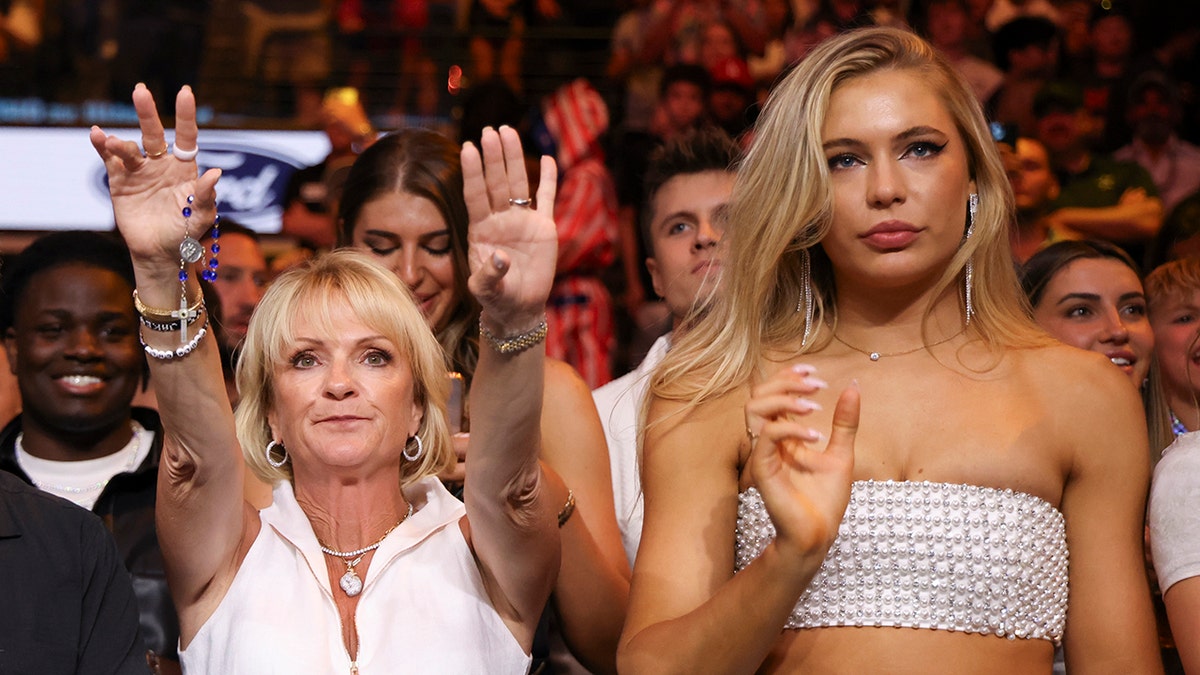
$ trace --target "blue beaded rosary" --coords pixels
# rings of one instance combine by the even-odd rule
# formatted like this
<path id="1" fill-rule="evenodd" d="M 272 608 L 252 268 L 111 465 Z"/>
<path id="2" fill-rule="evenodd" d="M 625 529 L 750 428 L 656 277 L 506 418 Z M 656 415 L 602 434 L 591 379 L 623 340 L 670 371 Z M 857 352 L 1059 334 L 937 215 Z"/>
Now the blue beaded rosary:
<path id="1" fill-rule="evenodd" d="M 203 294 L 194 306 L 189 307 L 187 303 L 186 283 L 189 277 L 187 266 L 198 262 L 204 257 L 205 249 L 198 240 L 190 235 L 190 219 L 193 213 L 191 205 L 194 201 L 194 195 L 188 195 L 182 214 L 185 220 L 185 235 L 179 247 L 180 257 L 180 268 L 178 277 L 181 285 L 180 305 L 178 311 L 172 311 L 171 316 L 179 321 L 181 345 L 187 343 L 187 325 L 196 318 L 203 304 Z M 218 256 L 220 249 L 218 241 L 220 234 L 219 228 L 220 216 L 215 213 L 211 231 L 212 243 L 210 247 L 211 255 L 203 265 L 203 269 L 200 274 L 202 279 L 211 283 L 217 279 L 216 271 L 219 266 Z"/>
<path id="2" fill-rule="evenodd" d="M 1170 415 L 1172 431 L 1174 436 L 1178 437 L 1189 432 L 1188 430 L 1179 418 L 1170 410 Z"/>

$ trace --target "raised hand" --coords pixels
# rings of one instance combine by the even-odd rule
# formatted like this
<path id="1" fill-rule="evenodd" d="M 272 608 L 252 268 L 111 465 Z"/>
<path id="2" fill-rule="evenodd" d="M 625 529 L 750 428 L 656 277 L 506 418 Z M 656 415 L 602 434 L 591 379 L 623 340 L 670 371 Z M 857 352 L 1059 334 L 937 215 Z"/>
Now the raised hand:
<path id="1" fill-rule="evenodd" d="M 180 243 L 185 235 L 185 219 L 181 213 L 189 195 L 194 195 L 193 212 L 186 234 L 198 239 L 212 223 L 215 212 L 215 186 L 220 174 L 219 169 L 211 169 L 200 176 L 194 159 L 183 160 L 168 151 L 164 130 L 150 91 L 143 84 L 137 84 L 132 96 L 141 132 L 141 149 L 136 142 L 109 135 L 96 126 L 91 128 L 90 139 L 105 164 L 116 223 L 136 262 L 157 261 L 178 266 Z M 175 148 L 187 150 L 197 148 L 196 103 L 190 87 L 184 86 L 176 97 Z"/>
<path id="2" fill-rule="evenodd" d="M 540 320 L 553 282 L 557 253 L 557 237 L 553 214 L 557 178 L 555 161 L 549 157 L 541 158 L 540 179 L 536 199 L 531 202 L 522 148 L 517 131 L 503 125 L 499 130 L 485 129 L 481 138 L 482 156 L 474 145 L 465 143 L 461 153 L 464 183 L 464 195 L 469 216 L 468 259 L 470 268 L 469 289 L 481 304 L 486 323 L 498 333 L 511 334 L 527 330 Z"/>
<path id="3" fill-rule="evenodd" d="M 775 544 L 789 555 L 805 556 L 825 553 L 836 537 L 838 527 L 848 503 L 854 459 L 854 443 L 859 417 L 859 390 L 853 385 L 841 393 L 833 415 L 833 426 L 826 445 L 824 436 L 799 420 L 819 407 L 806 398 L 825 385 L 813 376 L 813 369 L 805 365 L 781 370 L 755 388 L 746 407 L 748 432 L 753 445 L 749 460 L 751 475 L 776 529 Z"/>

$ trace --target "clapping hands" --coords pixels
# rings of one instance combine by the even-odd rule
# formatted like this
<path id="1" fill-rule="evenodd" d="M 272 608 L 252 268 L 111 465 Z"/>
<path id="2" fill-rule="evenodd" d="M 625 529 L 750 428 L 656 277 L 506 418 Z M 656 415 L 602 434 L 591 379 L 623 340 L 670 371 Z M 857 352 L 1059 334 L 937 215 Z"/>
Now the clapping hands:
<path id="1" fill-rule="evenodd" d="M 859 418 L 859 391 L 854 384 L 840 394 L 833 416 L 832 431 L 827 439 L 807 424 L 805 418 L 820 407 L 808 397 L 827 386 L 814 376 L 814 369 L 805 365 L 796 365 L 779 371 L 753 389 L 746 407 L 747 431 L 753 445 L 748 463 L 751 475 L 776 529 L 776 545 L 797 556 L 824 555 L 834 540 L 849 499 L 854 459 L 854 444 Z"/>

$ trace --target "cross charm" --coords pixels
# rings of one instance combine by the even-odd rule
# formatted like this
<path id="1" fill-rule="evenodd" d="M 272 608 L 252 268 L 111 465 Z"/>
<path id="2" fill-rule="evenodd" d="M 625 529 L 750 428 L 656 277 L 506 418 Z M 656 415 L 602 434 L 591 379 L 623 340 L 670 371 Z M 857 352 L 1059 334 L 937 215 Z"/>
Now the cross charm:
<path id="1" fill-rule="evenodd" d="M 187 303 L 186 293 L 181 293 L 179 310 L 171 312 L 170 316 L 174 319 L 178 319 L 180 323 L 180 344 L 187 344 L 187 329 L 188 323 L 198 315 L 198 311 L 189 311 Z"/>

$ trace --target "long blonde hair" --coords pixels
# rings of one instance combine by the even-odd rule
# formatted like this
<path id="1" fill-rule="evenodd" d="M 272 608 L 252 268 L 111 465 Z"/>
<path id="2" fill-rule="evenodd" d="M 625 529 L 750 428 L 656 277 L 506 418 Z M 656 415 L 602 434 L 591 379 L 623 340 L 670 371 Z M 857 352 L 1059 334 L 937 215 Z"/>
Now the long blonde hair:
<path id="1" fill-rule="evenodd" d="M 739 168 L 731 205 L 723 286 L 708 314 L 680 339 L 651 379 L 651 393 L 661 398 L 698 403 L 725 393 L 750 380 L 765 354 L 782 350 L 798 354 L 817 350 L 828 344 L 828 336 L 800 347 L 805 330 L 804 253 L 811 254 L 811 273 L 813 330 L 823 322 L 837 320 L 832 269 L 819 244 L 832 226 L 832 193 L 821 133 L 833 90 L 848 80 L 888 69 L 915 71 L 935 88 L 966 145 L 970 176 L 976 183 L 979 200 L 973 235 L 964 242 L 939 280 L 935 297 L 964 282 L 966 261 L 973 260 L 973 333 L 991 347 L 1045 344 L 1046 339 L 1027 316 L 1011 258 L 1007 230 L 1014 209 L 1011 188 L 982 110 L 968 86 L 931 46 L 912 32 L 891 28 L 866 28 L 843 33 L 821 44 L 775 87 L 757 124 L 754 140 Z M 967 204 L 962 207 L 965 233 Z"/>
<path id="2" fill-rule="evenodd" d="M 454 456 L 445 411 L 448 394 L 447 367 L 444 355 L 407 288 L 397 276 L 364 253 L 350 249 L 340 249 L 322 255 L 281 275 L 270 286 L 252 317 L 237 366 L 236 381 L 241 397 L 235 415 L 237 434 L 246 461 L 256 475 L 270 484 L 293 478 L 290 462 L 276 469 L 266 461 L 264 449 L 273 436 L 266 420 L 274 402 L 276 368 L 290 356 L 289 350 L 295 345 L 299 320 L 333 336 L 339 329 L 332 318 L 335 308 L 349 307 L 362 322 L 390 340 L 400 352 L 396 358 L 406 359 L 412 374 L 414 402 L 425 409 L 418 433 L 425 451 L 418 460 L 401 463 L 401 481 L 404 486 L 452 466 Z"/>

